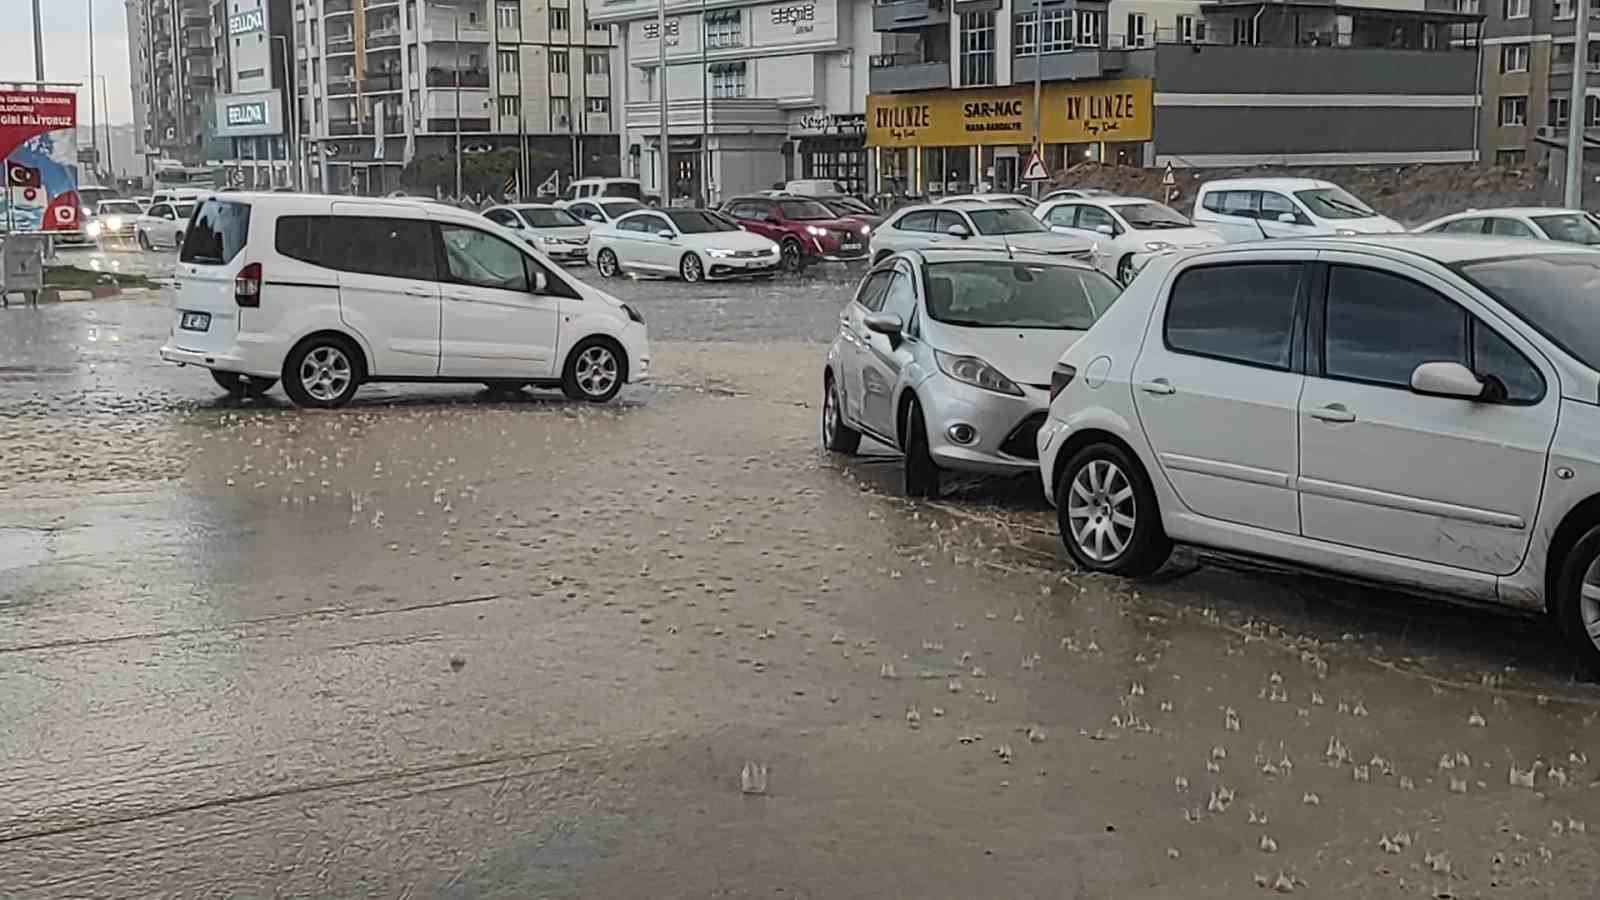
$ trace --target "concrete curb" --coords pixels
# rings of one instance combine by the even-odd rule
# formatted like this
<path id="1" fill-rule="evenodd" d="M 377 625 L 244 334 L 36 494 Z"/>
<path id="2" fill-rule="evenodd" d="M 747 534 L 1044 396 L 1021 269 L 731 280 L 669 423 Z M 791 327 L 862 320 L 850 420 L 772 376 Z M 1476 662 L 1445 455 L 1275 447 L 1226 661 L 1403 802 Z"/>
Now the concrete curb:
<path id="1" fill-rule="evenodd" d="M 75 302 L 115 297 L 125 293 L 120 285 L 96 285 L 88 289 L 45 288 L 39 292 L 38 303 Z M 13 305 L 26 305 L 27 301 L 26 294 L 13 292 L 6 295 L 6 300 Z"/>

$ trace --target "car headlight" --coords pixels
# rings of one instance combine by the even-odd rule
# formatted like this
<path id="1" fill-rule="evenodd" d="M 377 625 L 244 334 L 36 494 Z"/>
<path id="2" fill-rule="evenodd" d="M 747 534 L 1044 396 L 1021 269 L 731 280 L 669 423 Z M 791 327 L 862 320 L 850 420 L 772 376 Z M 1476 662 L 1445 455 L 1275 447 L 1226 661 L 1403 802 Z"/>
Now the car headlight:
<path id="1" fill-rule="evenodd" d="M 80 206 L 80 212 L 81 216 L 86 218 L 91 216 L 95 213 L 89 207 L 84 206 Z"/>
<path id="2" fill-rule="evenodd" d="M 727 258 L 733 256 L 733 251 L 719 248 L 710 248 L 705 251 L 708 256 L 714 258 Z"/>
<path id="3" fill-rule="evenodd" d="M 1146 242 L 1144 246 L 1147 251 L 1153 252 L 1157 252 L 1175 249 L 1175 245 L 1164 241 L 1155 240 Z"/>
<path id="4" fill-rule="evenodd" d="M 861 234 L 866 235 L 870 234 L 871 230 L 871 225 L 864 225 L 861 229 Z"/>
<path id="5" fill-rule="evenodd" d="M 105 221 L 105 227 L 106 227 L 112 230 L 120 230 L 123 225 L 123 219 L 119 216 L 109 216 Z"/>
<path id="6" fill-rule="evenodd" d="M 1336 229 L 1335 234 L 1338 236 L 1355 236 L 1359 234 L 1357 231 L 1345 228 Z"/>
<path id="7" fill-rule="evenodd" d="M 826 235 L 826 230 L 816 226 L 806 226 L 806 233 L 819 237 Z"/>
<path id="8" fill-rule="evenodd" d="M 983 389 L 1014 396 L 1023 396 L 1023 392 L 1017 385 L 986 362 L 976 357 L 950 354 L 935 350 L 935 358 L 940 369 L 948 376 L 958 381 Z"/>
<path id="9" fill-rule="evenodd" d="M 102 224 L 98 221 L 90 221 L 85 227 L 85 232 L 91 237 L 96 237 L 102 232 L 103 228 Z"/>

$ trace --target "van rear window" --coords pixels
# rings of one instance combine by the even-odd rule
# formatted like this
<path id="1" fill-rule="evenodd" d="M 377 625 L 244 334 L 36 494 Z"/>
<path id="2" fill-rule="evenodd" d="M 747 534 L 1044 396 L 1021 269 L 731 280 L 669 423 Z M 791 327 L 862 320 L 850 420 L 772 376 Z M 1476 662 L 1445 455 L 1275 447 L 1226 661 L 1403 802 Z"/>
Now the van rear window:
<path id="1" fill-rule="evenodd" d="M 186 229 L 179 261 L 199 265 L 223 265 L 231 261 L 244 248 L 248 235 L 251 209 L 249 205 L 238 201 L 208 199 L 200 203 Z"/>

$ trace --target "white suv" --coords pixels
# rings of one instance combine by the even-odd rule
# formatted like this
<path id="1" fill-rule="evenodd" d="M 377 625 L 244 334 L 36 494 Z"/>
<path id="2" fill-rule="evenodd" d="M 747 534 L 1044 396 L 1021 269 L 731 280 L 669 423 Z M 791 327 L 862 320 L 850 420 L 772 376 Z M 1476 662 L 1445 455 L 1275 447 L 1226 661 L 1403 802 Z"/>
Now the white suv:
<path id="1" fill-rule="evenodd" d="M 1600 672 L 1600 332 L 1592 326 L 1600 299 L 1600 254 L 1552 243 L 1484 238 L 1383 236 L 1277 242 L 1158 258 L 1057 365 L 1048 420 L 1038 433 L 1040 469 L 1070 555 L 1086 570 L 1144 575 L 1164 564 L 1174 540 L 1279 560 L 1391 587 L 1548 610 L 1586 665 Z"/>
<path id="2" fill-rule="evenodd" d="M 648 378 L 650 357 L 646 330 L 637 312 L 600 290 L 571 278 L 545 256 L 527 247 L 514 233 L 478 215 L 432 202 L 396 199 L 351 199 L 310 195 L 234 193 L 207 198 L 197 209 L 181 244 L 174 329 L 160 356 L 171 363 L 209 368 L 220 387 L 239 395 L 261 395 L 281 379 L 291 400 L 302 406 L 338 407 L 350 401 L 362 381 L 477 381 L 493 387 L 558 386 L 572 399 L 605 403 L 627 382 Z"/>

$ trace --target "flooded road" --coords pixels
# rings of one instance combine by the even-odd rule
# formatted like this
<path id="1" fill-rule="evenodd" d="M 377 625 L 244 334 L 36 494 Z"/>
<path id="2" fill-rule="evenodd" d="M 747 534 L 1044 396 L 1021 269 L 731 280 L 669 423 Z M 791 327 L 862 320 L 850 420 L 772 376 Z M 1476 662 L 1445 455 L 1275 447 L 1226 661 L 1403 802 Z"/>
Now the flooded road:
<path id="1" fill-rule="evenodd" d="M 851 280 L 832 275 L 765 286 L 616 283 L 651 323 L 658 380 L 598 409 L 535 391 L 510 401 L 469 387 L 368 386 L 349 410 L 324 414 L 220 400 L 205 373 L 155 362 L 168 314 L 159 298 L 0 311 L 0 817 L 0 892 L 9 897 L 287 896 L 694 897 L 1231 897 L 1282 892 L 1321 897 L 1591 897 L 1600 893 L 1600 692 L 1579 681 L 1541 622 L 1190 557 L 1144 583 L 1074 574 L 1054 534 L 1054 515 L 1030 482 L 963 481 L 938 502 L 903 500 L 894 457 L 831 458 L 816 447 L 818 366 Z"/>

